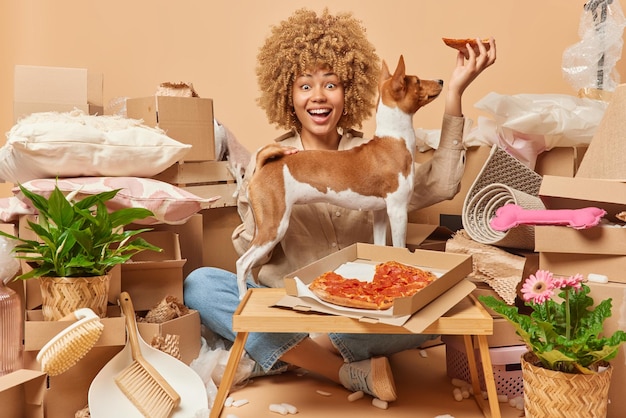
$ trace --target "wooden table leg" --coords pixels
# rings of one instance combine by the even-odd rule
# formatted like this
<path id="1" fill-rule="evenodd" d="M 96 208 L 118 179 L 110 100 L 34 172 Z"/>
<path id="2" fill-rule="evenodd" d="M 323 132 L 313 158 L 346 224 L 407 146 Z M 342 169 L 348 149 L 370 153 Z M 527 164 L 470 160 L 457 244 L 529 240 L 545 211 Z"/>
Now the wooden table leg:
<path id="1" fill-rule="evenodd" d="M 237 370 L 238 365 L 243 354 L 244 347 L 248 336 L 248 332 L 239 332 L 236 336 L 235 340 L 231 349 L 226 367 L 212 407 L 210 413 L 210 418 L 219 418 L 227 396 L 230 390 Z"/>
<path id="2" fill-rule="evenodd" d="M 493 369 L 490 357 L 488 341 L 486 335 L 478 335 L 477 338 L 478 342 L 478 346 L 482 364 L 486 390 L 487 390 L 488 400 L 492 418 L 501 418 L 500 406 L 497 393 L 495 381 L 493 373 Z"/>
<path id="3" fill-rule="evenodd" d="M 479 378 L 473 341 L 473 337 L 470 335 L 464 335 L 464 341 L 466 354 L 472 387 L 474 394 L 474 399 L 486 418 L 492 418 L 489 410 L 486 406 L 483 397 Z"/>

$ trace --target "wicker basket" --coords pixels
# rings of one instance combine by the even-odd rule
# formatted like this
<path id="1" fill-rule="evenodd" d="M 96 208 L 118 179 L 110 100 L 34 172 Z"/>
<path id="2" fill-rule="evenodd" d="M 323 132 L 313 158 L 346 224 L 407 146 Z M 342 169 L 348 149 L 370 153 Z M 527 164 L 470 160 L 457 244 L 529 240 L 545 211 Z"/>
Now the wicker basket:
<path id="1" fill-rule="evenodd" d="M 42 311 L 44 320 L 49 321 L 58 320 L 75 311 L 80 308 L 91 308 L 98 316 L 102 318 L 106 316 L 110 278 L 107 274 L 103 276 L 87 277 L 40 277 L 40 283 L 42 298 Z"/>
<path id="2" fill-rule="evenodd" d="M 524 392 L 525 418 L 559 418 L 602 418 L 606 417 L 608 406 L 608 394 L 613 367 L 609 366 L 605 371 L 590 375 L 559 372 L 536 366 L 531 363 L 534 356 L 530 353 L 526 353 L 521 357 Z"/>

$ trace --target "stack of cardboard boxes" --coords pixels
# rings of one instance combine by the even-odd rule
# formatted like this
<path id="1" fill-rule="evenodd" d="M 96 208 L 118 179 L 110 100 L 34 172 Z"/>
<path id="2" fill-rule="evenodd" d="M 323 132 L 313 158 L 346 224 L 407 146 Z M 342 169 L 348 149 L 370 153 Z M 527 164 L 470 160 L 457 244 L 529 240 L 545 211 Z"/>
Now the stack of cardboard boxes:
<path id="1" fill-rule="evenodd" d="M 626 229 L 617 216 L 626 210 L 626 164 L 624 166 L 626 126 L 622 120 L 626 110 L 626 84 L 621 84 L 615 91 L 603 118 L 575 177 L 569 178 L 554 176 L 544 176 L 539 195 L 548 209 L 572 209 L 591 206 L 602 208 L 607 212 L 600 225 L 591 229 L 576 230 L 563 226 L 537 226 L 535 230 L 536 250 L 539 254 L 539 266 L 556 274 L 568 276 L 580 273 L 586 277 L 593 273 L 607 282 L 589 282 L 590 295 L 596 303 L 606 299 L 612 298 L 612 316 L 605 322 L 604 333 L 611 336 L 617 329 L 625 330 L 626 324 Z M 626 385 L 626 349 L 622 346 L 616 358 L 611 361 L 613 371 L 609 395 L 608 418 L 621 417 L 626 406 L 626 400 L 622 394 Z"/>
<path id="2" fill-rule="evenodd" d="M 24 342 L 23 369 L 0 378 L 0 399 L 5 400 L 2 416 L 34 418 L 63 418 L 71 416 L 86 407 L 89 387 L 99 370 L 126 345 L 125 323 L 116 302 L 121 291 L 130 293 L 139 318 L 169 296 L 174 296 L 178 302 L 183 303 L 183 279 L 190 269 L 202 265 L 202 217 L 199 213 L 182 225 L 160 225 L 142 235 L 146 240 L 163 249 L 160 253 L 147 251 L 137 255 L 129 262 L 112 270 L 110 275 L 109 304 L 107 317 L 102 319 L 104 330 L 95 347 L 73 367 L 61 375 L 46 377 L 40 370 L 36 357 L 40 349 L 71 322 L 44 321 L 41 309 L 41 294 L 38 281 L 13 282 L 12 286 L 22 296 L 24 311 Z M 93 76 L 83 69 L 18 66 L 15 73 L 15 119 L 33 112 L 48 111 L 67 111 L 77 108 L 93 114 L 102 114 L 102 78 Z M 138 322 L 140 336 L 149 343 L 158 337 L 173 335 L 178 337 L 178 347 L 181 360 L 189 365 L 200 353 L 200 317 L 197 311 L 191 310 L 188 314 L 162 323 Z M 200 120 L 194 127 L 203 132 L 203 142 L 193 144 L 192 154 L 208 160 L 214 155 L 212 102 L 209 98 L 197 101 L 196 113 L 177 101 L 173 102 L 173 118 L 168 121 L 173 128 L 186 134 L 195 119 Z M 26 223 L 33 215 L 21 216 L 17 224 L 4 224 L 0 226 L 7 232 L 27 238 L 35 239 Z M 176 106 L 184 106 L 184 112 L 177 111 Z M 144 225 L 131 225 L 130 228 L 140 228 Z M 188 267 L 187 255 L 192 263 Z"/>
<path id="3" fill-rule="evenodd" d="M 236 210 L 236 201 L 237 183 L 228 168 L 228 161 L 216 161 L 216 149 L 226 145 L 221 143 L 216 147 L 215 142 L 221 138 L 215 138 L 213 102 L 210 98 L 152 96 L 148 97 L 127 99 L 127 117 L 143 120 L 147 125 L 161 128 L 171 137 L 181 142 L 193 145 L 192 149 L 184 158 L 153 178 L 179 187 L 201 197 L 222 196 L 212 208 L 201 212 L 202 218 L 191 222 L 201 222 L 199 233 L 198 226 L 188 226 L 194 230 L 193 236 L 202 240 L 193 245 L 187 242 L 190 252 L 196 252 L 190 258 L 190 262 L 185 270 L 185 274 L 202 265 L 209 265 L 233 271 L 237 254 L 230 243 L 232 230 L 241 222 Z"/>

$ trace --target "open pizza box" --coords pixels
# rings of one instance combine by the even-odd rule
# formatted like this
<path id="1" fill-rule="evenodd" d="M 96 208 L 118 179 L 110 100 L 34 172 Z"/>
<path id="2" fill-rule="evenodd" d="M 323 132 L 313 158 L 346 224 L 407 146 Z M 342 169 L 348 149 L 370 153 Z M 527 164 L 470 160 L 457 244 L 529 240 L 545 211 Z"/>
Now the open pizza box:
<path id="1" fill-rule="evenodd" d="M 464 278 L 472 272 L 472 257 L 469 255 L 427 250 L 416 250 L 412 252 L 407 249 L 361 243 L 356 243 L 293 272 L 285 277 L 286 296 L 275 305 L 302 311 L 311 311 L 346 316 L 373 323 L 379 322 L 403 327 L 417 334 L 422 331 L 468 295 L 475 289 L 475 285 Z M 371 279 L 376 264 L 388 261 L 395 261 L 430 271 L 437 275 L 437 279 L 413 296 L 396 299 L 392 308 L 382 311 L 347 308 L 321 301 L 309 291 L 307 285 L 320 275 L 329 271 L 334 271 L 346 277 L 354 277 L 364 280 Z"/>

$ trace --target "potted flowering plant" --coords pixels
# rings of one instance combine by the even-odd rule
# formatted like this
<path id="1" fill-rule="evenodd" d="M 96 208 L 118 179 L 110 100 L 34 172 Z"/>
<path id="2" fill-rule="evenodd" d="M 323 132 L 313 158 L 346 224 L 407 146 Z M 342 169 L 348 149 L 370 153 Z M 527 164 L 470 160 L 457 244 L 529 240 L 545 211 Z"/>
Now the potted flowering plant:
<path id="1" fill-rule="evenodd" d="M 540 360 L 543 367 L 552 370 L 570 373 L 593 373 L 602 362 L 607 362 L 615 357 L 621 344 L 626 341 L 626 332 L 619 330 L 609 337 L 602 335 L 604 321 L 611 316 L 612 299 L 605 299 L 593 308 L 594 302 L 589 295 L 590 289 L 584 282 L 583 276 L 579 274 L 569 277 L 558 277 L 546 270 L 538 270 L 535 274 L 528 277 L 521 290 L 525 302 L 532 310 L 530 314 L 520 314 L 516 306 L 510 306 L 492 296 L 480 296 L 479 298 L 484 304 L 509 321 L 534 355 Z"/>
<path id="2" fill-rule="evenodd" d="M 611 299 L 606 299 L 595 305 L 582 275 L 578 274 L 568 277 L 557 277 L 547 270 L 539 270 L 524 282 L 521 292 L 526 305 L 531 309 L 529 314 L 519 312 L 518 307 L 508 305 L 492 296 L 479 296 L 482 302 L 511 323 L 530 350 L 521 357 L 525 416 L 529 418 L 553 416 L 555 411 L 566 417 L 588 417 L 591 410 L 596 416 L 605 416 L 608 409 L 608 396 L 612 370 L 609 361 L 616 356 L 622 343 L 626 341 L 626 333 L 619 329 L 610 336 L 603 336 L 603 322 L 611 315 Z"/>

